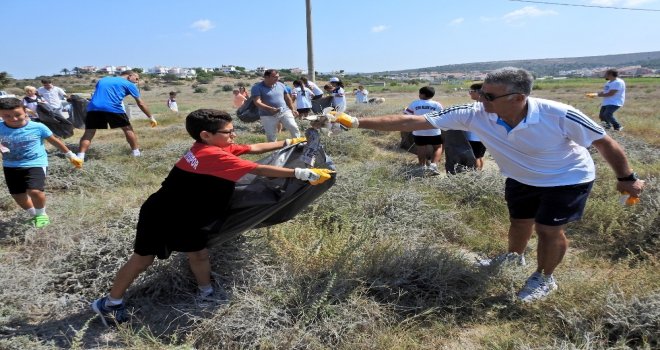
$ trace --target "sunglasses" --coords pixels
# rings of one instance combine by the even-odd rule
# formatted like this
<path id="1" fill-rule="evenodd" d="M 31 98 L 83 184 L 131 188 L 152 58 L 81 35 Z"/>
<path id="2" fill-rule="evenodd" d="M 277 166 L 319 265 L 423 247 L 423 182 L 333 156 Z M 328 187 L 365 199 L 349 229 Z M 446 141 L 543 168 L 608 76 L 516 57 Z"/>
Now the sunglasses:
<path id="1" fill-rule="evenodd" d="M 219 130 L 214 133 L 230 134 L 235 134 L 236 132 L 236 130 L 235 129 L 232 129 L 228 130 Z"/>
<path id="2" fill-rule="evenodd" d="M 485 99 L 487 101 L 491 102 L 502 97 L 518 94 L 522 94 L 517 92 L 516 92 L 505 94 L 498 96 L 494 96 L 494 95 L 490 93 L 486 93 L 481 90 L 478 90 L 479 95 Z"/>

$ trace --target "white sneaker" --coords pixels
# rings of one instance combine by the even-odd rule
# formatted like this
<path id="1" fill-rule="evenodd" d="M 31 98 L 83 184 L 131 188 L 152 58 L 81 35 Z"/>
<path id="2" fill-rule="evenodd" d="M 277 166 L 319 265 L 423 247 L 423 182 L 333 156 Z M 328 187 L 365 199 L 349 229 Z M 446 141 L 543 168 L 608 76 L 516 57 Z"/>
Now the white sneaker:
<path id="1" fill-rule="evenodd" d="M 138 149 L 134 150 L 132 150 L 132 156 L 135 157 L 140 157 L 142 155 L 140 150 Z"/>
<path id="2" fill-rule="evenodd" d="M 436 175 L 439 175 L 440 173 L 438 169 L 438 165 L 435 163 L 430 163 L 429 167 L 428 169 L 433 173 Z"/>
<path id="3" fill-rule="evenodd" d="M 531 302 L 543 299 L 549 295 L 552 291 L 557 289 L 558 287 L 554 278 L 552 275 L 548 276 L 547 277 L 538 272 L 534 272 L 527 280 L 524 286 L 517 295 L 518 299 L 524 302 Z"/>
<path id="4" fill-rule="evenodd" d="M 476 265 L 479 267 L 498 267 L 507 264 L 511 264 L 521 266 L 526 266 L 525 256 L 514 252 L 509 252 L 497 256 L 493 258 L 478 259 Z"/>

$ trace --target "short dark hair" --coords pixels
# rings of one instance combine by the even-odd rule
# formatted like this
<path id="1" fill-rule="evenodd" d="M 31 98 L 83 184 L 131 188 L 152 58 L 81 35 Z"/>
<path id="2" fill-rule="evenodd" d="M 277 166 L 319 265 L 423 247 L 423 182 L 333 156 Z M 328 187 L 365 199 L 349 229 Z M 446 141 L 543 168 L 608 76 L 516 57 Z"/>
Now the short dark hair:
<path id="1" fill-rule="evenodd" d="M 481 89 L 483 85 L 483 83 L 475 83 L 469 86 L 470 90 L 481 90 Z"/>
<path id="2" fill-rule="evenodd" d="M 424 96 L 429 99 L 435 96 L 435 89 L 431 86 L 425 86 L 419 89 L 419 94 Z"/>
<path id="3" fill-rule="evenodd" d="M 269 77 L 274 74 L 276 74 L 279 72 L 275 69 L 268 69 L 264 71 L 264 75 L 262 76 L 266 77 Z"/>
<path id="4" fill-rule="evenodd" d="M 186 118 L 186 129 L 190 136 L 198 142 L 202 142 L 200 134 L 203 130 L 214 134 L 219 130 L 225 127 L 228 123 L 232 122 L 232 118 L 229 113 L 220 110 L 212 109 L 199 109 L 190 113 Z"/>
<path id="5" fill-rule="evenodd" d="M 135 74 L 135 72 L 131 70 L 125 70 L 120 73 L 120 76 L 129 76 Z"/>
<path id="6" fill-rule="evenodd" d="M 20 99 L 13 97 L 10 97 L 6 98 L 0 98 L 0 110 L 12 110 L 18 107 L 24 107 Z"/>
<path id="7" fill-rule="evenodd" d="M 52 84 L 52 80 L 50 79 L 49 79 L 43 78 L 45 79 L 41 79 L 41 83 L 44 84 Z"/>
<path id="8" fill-rule="evenodd" d="M 606 70 L 605 74 L 608 75 L 612 75 L 614 77 L 618 77 L 618 70 L 616 69 L 609 69 L 607 70 Z"/>
<path id="9" fill-rule="evenodd" d="M 175 91 L 170 91 L 169 94 L 171 96 L 176 96 L 177 92 Z"/>

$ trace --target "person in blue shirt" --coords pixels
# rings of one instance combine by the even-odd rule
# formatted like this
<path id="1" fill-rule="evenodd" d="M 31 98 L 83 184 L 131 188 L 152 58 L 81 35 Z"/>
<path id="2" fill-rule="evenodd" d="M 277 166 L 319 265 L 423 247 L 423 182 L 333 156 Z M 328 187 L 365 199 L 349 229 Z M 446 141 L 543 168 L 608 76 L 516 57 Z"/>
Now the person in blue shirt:
<path id="1" fill-rule="evenodd" d="M 0 124 L 0 151 L 2 155 L 3 170 L 7 186 L 12 197 L 16 202 L 31 218 L 30 222 L 37 228 L 42 228 L 50 224 L 50 219 L 46 213 L 46 197 L 44 192 L 48 160 L 44 143 L 44 139 L 60 150 L 76 168 L 81 168 L 83 163 L 61 140 L 55 137 L 50 129 L 42 123 L 31 121 L 21 100 L 14 98 L 0 98 L 0 116 L 2 120 Z"/>
<path id="2" fill-rule="evenodd" d="M 113 76 L 104 77 L 97 82 L 94 93 L 91 100 L 88 105 L 85 126 L 85 131 L 80 140 L 79 147 L 78 157 L 84 160 L 87 151 L 95 134 L 97 129 L 117 128 L 121 128 L 132 151 L 132 155 L 136 157 L 141 155 L 136 135 L 132 127 L 128 116 L 124 108 L 123 101 L 126 96 L 131 95 L 135 100 L 138 106 L 149 119 L 152 127 L 157 126 L 157 122 L 141 98 L 137 85 L 139 82 L 139 74 L 130 70 L 122 72 L 119 77 Z"/>

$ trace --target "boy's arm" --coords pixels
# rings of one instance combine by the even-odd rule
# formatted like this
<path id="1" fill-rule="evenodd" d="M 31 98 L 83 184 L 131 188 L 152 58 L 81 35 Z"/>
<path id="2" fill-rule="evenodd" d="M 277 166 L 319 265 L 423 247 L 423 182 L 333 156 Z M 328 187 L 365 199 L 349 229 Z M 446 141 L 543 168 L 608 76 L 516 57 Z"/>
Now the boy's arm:
<path id="1" fill-rule="evenodd" d="M 52 135 L 44 139 L 49 143 L 60 150 L 75 168 L 82 168 L 83 160 L 79 158 L 70 150 L 68 148 L 62 141 L 53 135 Z"/>
<path id="2" fill-rule="evenodd" d="M 257 154 L 264 153 L 269 151 L 276 150 L 288 146 L 297 144 L 303 142 L 307 141 L 305 137 L 300 137 L 296 138 L 286 139 L 283 141 L 278 141 L 262 143 L 252 144 L 250 145 L 251 149 L 247 154 Z"/>

